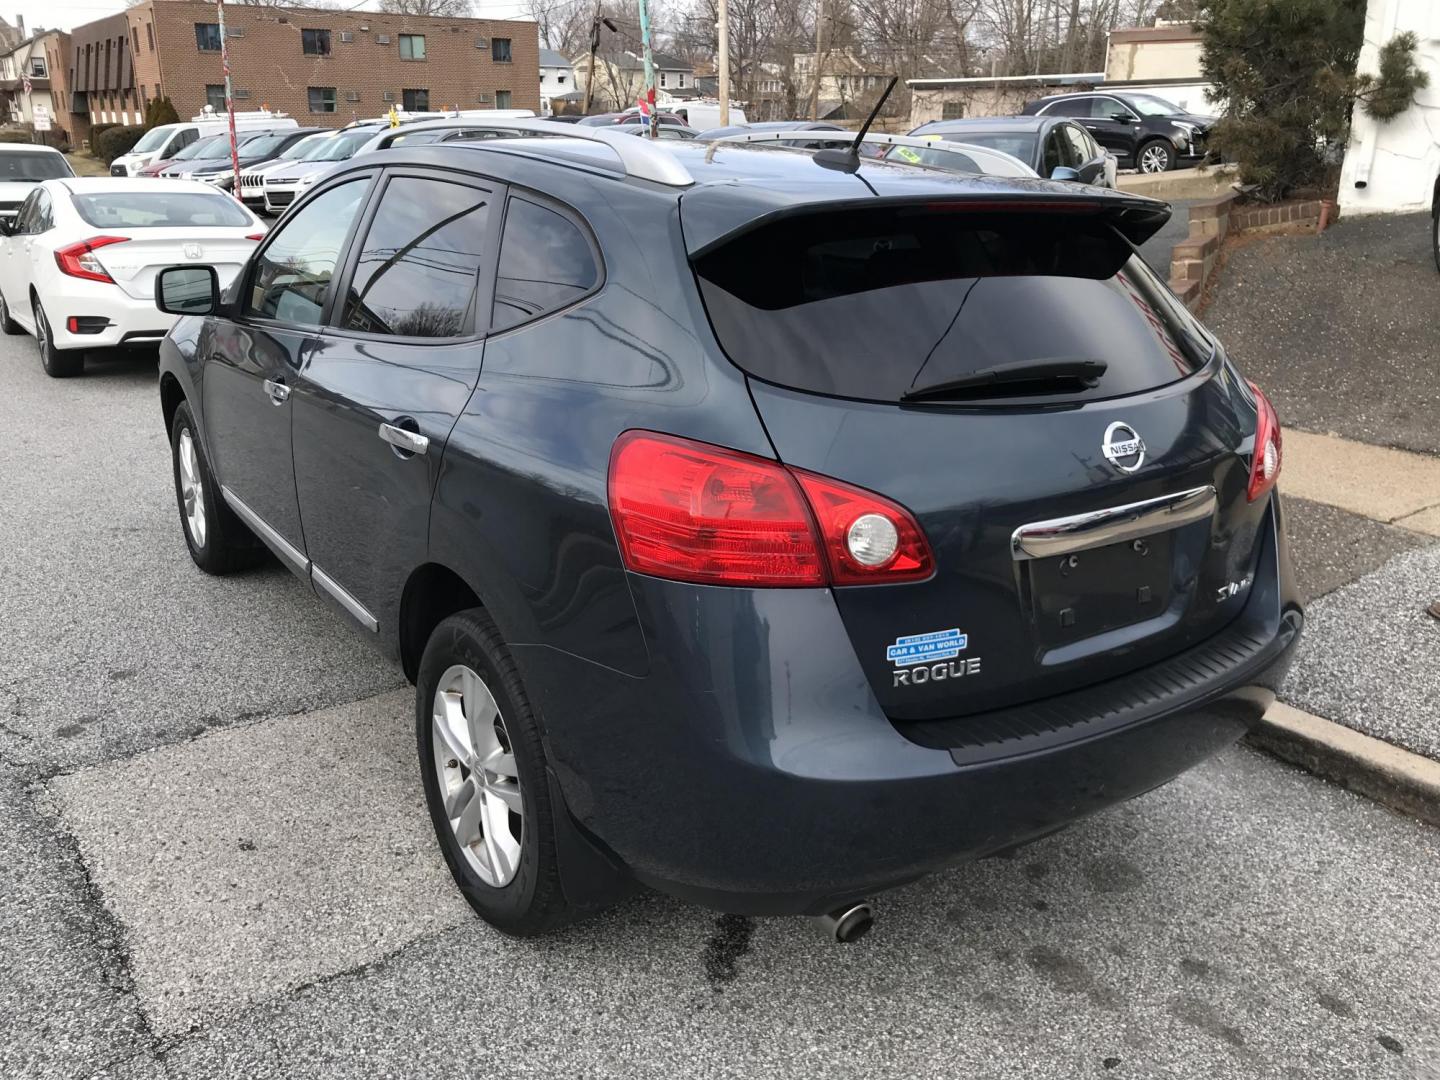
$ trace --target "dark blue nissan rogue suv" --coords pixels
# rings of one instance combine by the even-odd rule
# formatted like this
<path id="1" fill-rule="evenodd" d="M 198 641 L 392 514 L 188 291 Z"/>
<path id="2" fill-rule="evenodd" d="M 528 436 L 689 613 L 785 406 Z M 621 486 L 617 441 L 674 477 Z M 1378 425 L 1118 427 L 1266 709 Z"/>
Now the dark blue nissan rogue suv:
<path id="1" fill-rule="evenodd" d="M 157 303 L 182 317 L 162 347 L 160 389 L 185 537 L 196 564 L 214 574 L 250 565 L 267 548 L 400 662 L 415 685 L 419 768 L 438 839 L 457 882 L 477 912 L 506 933 L 534 934 L 609 901 L 637 882 L 733 913 L 829 915 L 933 870 L 1012 847 L 1161 784 L 1237 739 L 1271 703 L 1302 626 L 1276 491 L 1282 437 L 1273 408 L 1134 251 L 1168 216 L 1164 204 L 1107 190 L 816 156 L 798 149 L 658 144 L 623 133 L 515 120 L 516 138 L 402 148 L 352 160 L 325 178 L 274 227 L 224 297 L 206 266 L 169 267 L 156 278 Z"/>

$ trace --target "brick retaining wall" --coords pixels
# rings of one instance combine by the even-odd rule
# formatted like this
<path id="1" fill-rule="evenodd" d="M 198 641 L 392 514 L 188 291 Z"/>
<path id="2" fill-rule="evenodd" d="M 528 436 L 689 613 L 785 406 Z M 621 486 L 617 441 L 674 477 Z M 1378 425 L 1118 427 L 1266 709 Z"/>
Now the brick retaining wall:
<path id="1" fill-rule="evenodd" d="M 1242 231 L 1286 225 L 1319 226 L 1322 204 L 1320 199 L 1272 205 L 1238 205 L 1239 193 L 1233 193 L 1194 202 L 1189 209 L 1189 237 L 1173 249 L 1170 273 L 1172 290 L 1192 311 L 1197 308 L 1205 286 L 1215 269 L 1223 243 L 1228 235 Z"/>

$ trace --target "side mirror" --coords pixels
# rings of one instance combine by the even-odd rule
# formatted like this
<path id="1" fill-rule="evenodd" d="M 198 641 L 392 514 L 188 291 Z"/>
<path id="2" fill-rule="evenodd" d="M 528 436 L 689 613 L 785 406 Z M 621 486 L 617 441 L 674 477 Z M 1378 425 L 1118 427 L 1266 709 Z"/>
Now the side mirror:
<path id="1" fill-rule="evenodd" d="M 1114 121 L 1124 124 L 1132 123 L 1134 119 L 1129 113 L 1123 112 L 1114 112 L 1111 117 Z"/>
<path id="2" fill-rule="evenodd" d="M 15 229 L 15 224 L 17 219 L 14 215 L 9 217 L 0 217 L 0 236 L 9 236 L 14 235 Z"/>
<path id="3" fill-rule="evenodd" d="M 155 304 L 160 311 L 176 315 L 213 315 L 220 307 L 218 277 L 213 266 L 175 266 L 162 269 L 155 279 Z"/>
<path id="4" fill-rule="evenodd" d="M 1063 166 L 1058 166 L 1052 170 L 1049 178 L 1053 180 L 1062 181 L 1076 182 L 1081 180 L 1081 175 L 1077 170 L 1071 167 Z"/>

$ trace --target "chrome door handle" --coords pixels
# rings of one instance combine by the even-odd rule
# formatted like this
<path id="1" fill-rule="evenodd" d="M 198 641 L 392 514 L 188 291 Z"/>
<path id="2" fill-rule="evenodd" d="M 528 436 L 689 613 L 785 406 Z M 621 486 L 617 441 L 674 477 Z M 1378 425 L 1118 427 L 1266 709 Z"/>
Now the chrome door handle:
<path id="1" fill-rule="evenodd" d="M 262 384 L 264 390 L 274 405 L 279 406 L 285 403 L 290 395 L 290 388 L 281 381 L 266 379 Z"/>
<path id="2" fill-rule="evenodd" d="M 427 453 L 429 442 L 428 437 L 388 423 L 380 423 L 378 431 L 379 437 L 397 450 L 407 454 L 422 455 Z"/>

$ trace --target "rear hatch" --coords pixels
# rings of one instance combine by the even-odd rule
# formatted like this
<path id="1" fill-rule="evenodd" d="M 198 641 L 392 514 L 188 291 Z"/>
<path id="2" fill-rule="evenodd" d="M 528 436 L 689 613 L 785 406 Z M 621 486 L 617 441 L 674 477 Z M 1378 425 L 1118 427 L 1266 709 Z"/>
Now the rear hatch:
<path id="1" fill-rule="evenodd" d="M 222 288 L 228 285 L 255 249 L 255 241 L 246 238 L 264 231 L 251 214 L 226 193 L 195 186 L 194 190 L 177 190 L 166 184 L 155 190 L 124 189 L 115 191 L 90 190 L 70 196 L 78 215 L 101 236 L 122 238 L 95 248 L 94 255 L 126 295 L 139 299 L 153 298 L 154 278 L 162 267 L 191 262 L 215 266 Z"/>
<path id="2" fill-rule="evenodd" d="M 1048 199 L 1039 191 L 1012 200 L 855 203 L 775 214 L 707 241 L 692 261 L 710 320 L 721 347 L 750 378 L 754 400 L 781 461 L 874 490 L 913 512 L 933 549 L 937 573 L 922 582 L 833 589 L 858 657 L 883 708 L 897 721 L 955 717 L 1064 693 L 1165 659 L 1217 632 L 1242 609 L 1254 568 L 1266 502 L 1246 497 L 1257 416 L 1254 399 L 1208 335 L 1133 251 L 1134 212 L 1117 200 Z"/>
<path id="3" fill-rule="evenodd" d="M 215 266 L 221 289 L 226 288 L 256 248 L 256 243 L 234 228 L 216 229 L 192 229 L 132 229 L 126 241 L 97 249 L 96 256 L 120 288 L 129 296 L 140 299 L 149 299 L 154 297 L 154 280 L 161 268 L 192 262 Z"/>

